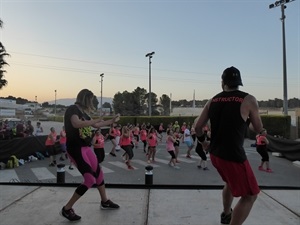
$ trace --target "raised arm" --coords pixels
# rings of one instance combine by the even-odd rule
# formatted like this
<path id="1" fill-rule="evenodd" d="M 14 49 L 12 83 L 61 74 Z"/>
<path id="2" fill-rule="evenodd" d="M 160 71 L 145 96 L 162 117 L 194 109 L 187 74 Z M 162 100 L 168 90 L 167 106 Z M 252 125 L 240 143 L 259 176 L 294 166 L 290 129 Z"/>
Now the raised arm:
<path id="1" fill-rule="evenodd" d="M 203 129 L 202 129 L 207 123 L 209 119 L 208 114 L 209 108 L 211 101 L 210 99 L 205 105 L 202 112 L 201 113 L 195 120 L 194 123 L 195 131 L 197 136 L 201 136 L 203 133 Z"/>

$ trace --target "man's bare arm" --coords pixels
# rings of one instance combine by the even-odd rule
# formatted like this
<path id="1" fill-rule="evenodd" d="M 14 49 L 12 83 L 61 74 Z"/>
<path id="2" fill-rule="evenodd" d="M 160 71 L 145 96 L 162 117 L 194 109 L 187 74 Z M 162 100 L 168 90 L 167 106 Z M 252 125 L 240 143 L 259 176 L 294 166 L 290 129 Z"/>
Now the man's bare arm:
<path id="1" fill-rule="evenodd" d="M 197 136 L 201 136 L 203 133 L 202 129 L 207 123 L 209 119 L 208 114 L 209 108 L 211 101 L 210 99 L 205 105 L 202 112 L 201 113 L 195 120 L 194 123 L 195 131 Z"/>
<path id="2" fill-rule="evenodd" d="M 263 126 L 260 115 L 259 114 L 259 109 L 257 101 L 255 97 L 251 95 L 247 95 L 249 96 L 246 96 L 243 103 L 242 102 L 241 111 L 241 115 L 245 121 L 248 119 L 250 120 L 250 126 L 249 124 L 250 129 L 257 133 L 259 133 L 263 130 Z"/>

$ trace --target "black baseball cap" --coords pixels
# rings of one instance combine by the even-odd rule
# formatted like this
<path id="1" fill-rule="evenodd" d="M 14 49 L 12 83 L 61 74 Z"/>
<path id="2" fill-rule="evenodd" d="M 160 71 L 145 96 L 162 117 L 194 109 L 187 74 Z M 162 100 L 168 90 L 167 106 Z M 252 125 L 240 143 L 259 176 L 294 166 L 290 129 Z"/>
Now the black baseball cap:
<path id="1" fill-rule="evenodd" d="M 227 68 L 223 71 L 222 78 L 223 81 L 225 85 L 232 86 L 239 86 L 239 85 L 243 86 L 241 77 L 240 72 L 238 69 L 232 66 L 232 67 Z"/>

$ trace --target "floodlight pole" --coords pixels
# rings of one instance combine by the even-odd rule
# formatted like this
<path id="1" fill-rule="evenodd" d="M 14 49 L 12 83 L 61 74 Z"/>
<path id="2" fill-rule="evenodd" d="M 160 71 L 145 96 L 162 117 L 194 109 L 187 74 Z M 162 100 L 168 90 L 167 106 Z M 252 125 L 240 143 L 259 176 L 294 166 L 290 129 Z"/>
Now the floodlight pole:
<path id="1" fill-rule="evenodd" d="M 287 74 L 286 55 L 286 50 L 285 31 L 285 11 L 284 11 L 286 7 L 285 4 L 296 0 L 279 0 L 281 1 L 277 1 L 273 4 L 270 4 L 269 7 L 271 9 L 280 6 L 281 8 L 281 12 L 282 14 L 280 20 L 281 18 L 282 24 L 282 36 L 283 54 L 283 99 L 283 109 L 284 115 L 288 115 L 288 107 L 287 88 Z"/>
<path id="2" fill-rule="evenodd" d="M 148 102 L 149 116 L 151 116 L 152 109 L 151 108 L 151 62 L 152 64 L 151 59 L 155 53 L 156 52 L 150 52 L 152 53 L 147 53 L 146 56 L 147 57 L 149 58 L 149 89 Z"/>
<path id="3" fill-rule="evenodd" d="M 35 96 L 35 116 L 37 116 L 37 111 L 36 113 L 37 109 L 37 96 Z"/>
<path id="4" fill-rule="evenodd" d="M 57 90 L 55 90 L 55 108 L 54 113 L 56 118 L 56 102 L 57 94 Z"/>
<path id="5" fill-rule="evenodd" d="M 104 73 L 103 73 L 101 74 L 100 75 L 101 79 L 100 83 L 101 81 L 101 90 L 100 105 L 100 115 L 102 115 L 102 100 L 103 86 L 103 81 Z"/>

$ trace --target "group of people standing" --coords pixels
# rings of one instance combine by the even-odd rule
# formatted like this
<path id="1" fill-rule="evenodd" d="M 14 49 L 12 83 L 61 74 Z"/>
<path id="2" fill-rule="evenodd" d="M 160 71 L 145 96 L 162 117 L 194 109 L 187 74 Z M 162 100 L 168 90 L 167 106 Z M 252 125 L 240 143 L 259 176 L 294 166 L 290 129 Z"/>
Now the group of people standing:
<path id="1" fill-rule="evenodd" d="M 34 135 L 34 128 L 30 120 L 26 121 L 23 120 L 14 122 L 10 124 L 8 120 L 4 120 L 6 121 L 0 121 L 0 140 L 7 140 L 11 139 L 15 137 L 29 137 Z"/>
<path id="2" fill-rule="evenodd" d="M 54 127 L 50 127 L 50 132 L 47 136 L 45 143 L 46 149 L 46 155 L 49 156 L 50 162 L 48 166 L 53 167 L 57 165 L 56 157 L 59 153 L 60 155 L 59 161 L 60 160 L 61 161 L 68 160 L 68 157 L 66 144 L 67 140 L 66 133 L 64 126 L 63 126 L 58 136 L 56 131 Z M 69 170 L 73 170 L 72 163 L 70 160 Z"/>
<path id="3" fill-rule="evenodd" d="M 211 98 L 204 107 L 203 111 L 195 120 L 192 129 L 187 125 L 183 132 L 179 130 L 178 123 L 175 122 L 175 127 L 168 127 L 167 132 L 166 148 L 171 156 L 170 165 L 177 168 L 176 148 L 182 138 L 188 148 L 186 157 L 190 158 L 192 149 L 197 138 L 197 146 L 205 153 L 209 150 L 212 163 L 225 183 L 222 193 L 222 200 L 223 210 L 220 215 L 221 224 L 239 225 L 243 224 L 250 212 L 260 190 L 244 149 L 243 145 L 245 133 L 248 127 L 261 136 L 266 133 L 259 115 L 258 105 L 254 96 L 239 90 L 239 86 L 243 85 L 239 69 L 230 66 L 224 70 L 221 77 L 221 83 L 222 91 Z M 99 129 L 104 126 L 112 125 L 112 129 L 121 116 L 117 115 L 110 120 L 92 119 L 88 114 L 93 111 L 94 94 L 89 89 L 83 89 L 78 93 L 76 103 L 69 107 L 65 113 L 64 122 L 66 129 L 67 142 L 66 143 L 69 156 L 84 178 L 83 182 L 75 191 L 68 202 L 62 207 L 61 214 L 72 222 L 82 218 L 73 211 L 73 206 L 88 189 L 95 185 L 99 191 L 100 197 L 100 208 L 105 209 L 118 209 L 119 205 L 108 199 L 106 195 L 103 172 L 99 164 L 97 157 L 103 160 L 103 155 L 96 156 L 91 149 L 92 135 L 92 127 Z M 140 132 L 140 138 L 144 144 L 144 150 L 147 154 L 148 162 L 155 159 L 155 150 L 160 134 L 150 125 L 142 126 Z M 132 149 L 135 145 L 132 127 L 124 125 L 120 136 L 119 145 L 124 149 L 128 168 L 133 155 Z M 110 138 L 115 144 L 110 154 L 114 157 L 117 145 L 115 136 Z M 200 156 L 203 161 L 199 163 L 198 168 L 206 168 L 205 158 Z M 238 203 L 232 207 L 234 197 L 239 197 Z M 266 144 L 267 140 L 262 138 L 260 144 Z M 100 143 L 99 148 L 104 147 Z M 210 128 L 206 128 L 208 123 Z"/>

